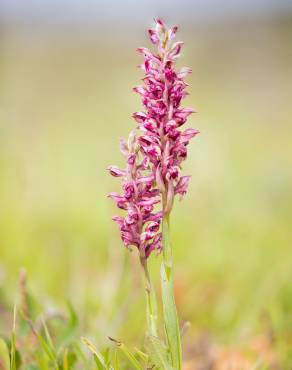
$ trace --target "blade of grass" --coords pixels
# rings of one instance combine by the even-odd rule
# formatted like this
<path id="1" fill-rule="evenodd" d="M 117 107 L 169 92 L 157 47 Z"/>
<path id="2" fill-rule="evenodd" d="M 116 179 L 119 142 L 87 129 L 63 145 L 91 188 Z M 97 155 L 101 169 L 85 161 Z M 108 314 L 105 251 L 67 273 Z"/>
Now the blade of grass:
<path id="1" fill-rule="evenodd" d="M 121 351 L 128 360 L 131 365 L 137 370 L 143 370 L 143 368 L 139 363 L 135 357 L 131 352 L 126 346 L 126 345 L 119 341 L 110 337 L 109 338 L 110 340 L 116 344 L 117 348 L 121 350 Z"/>
<path id="2" fill-rule="evenodd" d="M 148 339 L 148 349 L 150 356 L 152 362 L 160 369 L 167 370 L 171 370 L 173 369 L 171 363 L 170 354 L 167 347 L 160 339 L 156 337 L 150 336 Z"/>
<path id="3" fill-rule="evenodd" d="M 42 323 L 44 330 L 44 331 L 48 345 L 52 352 L 55 353 L 55 348 L 50 334 L 47 326 L 44 320 L 45 319 L 42 319 Z"/>
<path id="4" fill-rule="evenodd" d="M 33 333 L 38 340 L 41 346 L 45 353 L 48 357 L 53 363 L 56 370 L 59 370 L 59 367 L 56 355 L 53 347 L 51 347 L 50 343 L 47 343 L 42 336 L 42 335 L 39 334 L 34 327 L 33 322 L 32 324 L 31 320 L 28 320 L 28 323 Z M 47 330 L 48 335 L 50 339 L 50 336 L 48 330 L 49 329 L 45 329 L 45 331 Z M 45 325 L 44 329 L 46 327 Z"/>
<path id="5" fill-rule="evenodd" d="M 98 368 L 98 370 L 107 370 L 107 368 L 105 360 L 103 356 L 96 348 L 87 338 L 83 337 L 82 336 L 81 340 L 83 343 L 90 351 L 93 355 L 97 366 Z M 108 369 L 113 370 L 112 366 Z"/>
<path id="6" fill-rule="evenodd" d="M 10 360 L 10 370 L 16 370 L 16 349 L 15 344 L 16 320 L 16 315 L 17 309 L 15 304 L 14 308 L 13 317 L 13 326 L 11 339 L 11 343 Z"/>
<path id="7" fill-rule="evenodd" d="M 0 339 L 0 368 L 2 368 L 5 370 L 9 370 L 10 368 L 10 360 L 9 351 L 6 343 L 1 337 Z"/>
<path id="8" fill-rule="evenodd" d="M 68 349 L 67 347 L 64 351 L 63 358 L 63 370 L 68 370 Z"/>
<path id="9" fill-rule="evenodd" d="M 163 219 L 162 229 L 163 239 L 163 260 L 161 268 L 161 276 L 162 294 L 163 310 L 164 322 L 167 339 L 172 361 L 172 365 L 175 370 L 181 370 L 182 362 L 182 354 L 180 334 L 179 324 L 178 319 L 174 296 L 173 275 L 173 264 L 172 251 L 169 234 L 169 216 L 164 216 Z"/>
<path id="10" fill-rule="evenodd" d="M 134 349 L 137 354 L 142 361 L 146 363 L 148 362 L 149 358 L 149 356 L 148 355 L 137 348 L 135 347 Z"/>
<path id="11" fill-rule="evenodd" d="M 61 340 L 63 345 L 65 345 L 69 343 L 74 337 L 74 335 L 78 326 L 79 321 L 76 313 L 73 306 L 70 301 L 66 301 L 67 305 L 68 315 L 69 313 L 68 321 L 66 327 L 62 333 L 61 336 Z"/>
<path id="12" fill-rule="evenodd" d="M 118 351 L 116 348 L 115 355 L 115 370 L 120 370 L 119 359 L 118 355 Z"/>

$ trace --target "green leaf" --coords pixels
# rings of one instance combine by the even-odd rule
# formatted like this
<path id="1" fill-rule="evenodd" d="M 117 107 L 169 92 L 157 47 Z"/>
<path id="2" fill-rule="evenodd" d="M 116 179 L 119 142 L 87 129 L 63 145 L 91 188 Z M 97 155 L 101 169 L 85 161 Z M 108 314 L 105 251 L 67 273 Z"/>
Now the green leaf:
<path id="1" fill-rule="evenodd" d="M 52 353 L 55 353 L 55 350 L 52 339 L 47 326 L 44 320 L 42 318 L 42 323 L 44 330 L 45 335 L 46 337 L 47 343 Z"/>
<path id="2" fill-rule="evenodd" d="M 1 337 L 0 339 L 0 368 L 2 368 L 4 370 L 9 370 L 10 368 L 10 360 L 9 351 L 6 343 Z"/>
<path id="3" fill-rule="evenodd" d="M 67 306 L 69 313 L 69 319 L 70 327 L 75 328 L 77 327 L 78 323 L 78 317 L 76 312 L 71 302 L 69 301 L 67 301 Z"/>
<path id="4" fill-rule="evenodd" d="M 25 370 L 39 370 L 39 368 L 35 365 L 26 365 L 26 366 Z"/>
<path id="5" fill-rule="evenodd" d="M 78 317 L 71 303 L 72 302 L 67 301 L 67 308 L 69 316 L 68 321 L 66 327 L 63 331 L 60 336 L 61 340 L 61 342 L 63 345 L 67 344 L 72 341 L 72 337 L 73 338 L 79 323 Z"/>
<path id="6" fill-rule="evenodd" d="M 106 362 L 103 356 L 95 347 L 87 338 L 82 337 L 81 339 L 85 346 L 90 350 L 94 357 L 95 362 L 98 370 L 107 370 Z M 113 370 L 112 366 L 111 368 L 110 366 L 110 370 Z"/>
<path id="7" fill-rule="evenodd" d="M 75 359 L 76 361 L 77 357 L 85 364 L 89 366 L 89 363 L 88 358 L 84 353 L 81 348 L 79 341 L 78 342 L 74 342 L 71 344 L 72 350 L 72 354 L 76 355 L 75 356 Z"/>
<path id="8" fill-rule="evenodd" d="M 13 326 L 11 340 L 10 358 L 10 370 L 16 370 L 16 354 L 15 339 L 16 321 L 16 304 L 14 307 L 13 322 Z"/>
<path id="9" fill-rule="evenodd" d="M 158 338 L 153 336 L 149 336 L 148 339 L 148 349 L 151 361 L 152 361 L 154 365 L 158 367 L 158 369 L 167 370 L 171 370 L 173 369 L 171 363 L 170 355 L 167 346 Z"/>
<path id="10" fill-rule="evenodd" d="M 32 331 L 38 340 L 44 352 L 47 356 L 53 363 L 55 369 L 59 369 L 59 367 L 57 359 L 50 335 L 47 327 L 43 321 L 43 325 L 46 337 L 47 337 L 47 341 L 38 333 L 34 327 L 32 322 L 28 321 Z"/>
<path id="11" fill-rule="evenodd" d="M 143 370 L 143 368 L 139 363 L 135 357 L 127 347 L 121 342 L 110 337 L 108 338 L 115 343 L 118 349 L 120 349 L 131 365 L 137 370 Z"/>
<path id="12" fill-rule="evenodd" d="M 118 351 L 116 349 L 115 354 L 115 364 L 114 369 L 116 370 L 120 370 L 119 359 L 118 355 Z"/>
<path id="13" fill-rule="evenodd" d="M 74 350 L 67 348 L 65 348 L 63 352 L 63 357 L 60 362 L 62 362 L 62 369 L 64 370 L 68 370 L 73 368 L 77 360 L 77 355 Z M 84 368 L 86 368 L 85 364 L 87 365 L 85 360 L 83 363 Z"/>
<path id="14" fill-rule="evenodd" d="M 140 359 L 146 363 L 148 362 L 149 358 L 149 356 L 148 355 L 137 348 L 134 348 L 135 352 L 136 352 Z"/>
<path id="15" fill-rule="evenodd" d="M 68 349 L 67 347 L 64 351 L 63 358 L 63 370 L 69 370 L 68 357 Z"/>
<path id="16" fill-rule="evenodd" d="M 108 348 L 106 348 L 102 353 L 105 363 L 106 369 L 110 369 L 110 349 Z"/>
<path id="17" fill-rule="evenodd" d="M 163 261 L 161 268 L 162 293 L 163 309 L 164 321 L 167 338 L 172 361 L 172 365 L 175 370 L 181 370 L 181 357 L 182 359 L 181 347 L 180 332 L 173 290 L 173 285 L 172 266 L 168 266 Z"/>

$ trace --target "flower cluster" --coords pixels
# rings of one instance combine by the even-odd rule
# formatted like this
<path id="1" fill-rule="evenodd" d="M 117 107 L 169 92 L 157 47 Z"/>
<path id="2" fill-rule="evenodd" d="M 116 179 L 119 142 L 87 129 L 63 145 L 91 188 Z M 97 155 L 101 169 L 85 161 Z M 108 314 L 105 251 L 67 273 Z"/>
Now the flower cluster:
<path id="1" fill-rule="evenodd" d="M 158 53 L 154 55 L 148 48 L 139 48 L 138 50 L 144 57 L 144 63 L 140 66 L 145 72 L 144 85 L 133 88 L 140 95 L 146 112 L 137 112 L 132 115 L 144 133 L 139 139 L 139 143 L 144 154 L 152 164 L 157 185 L 162 194 L 163 200 L 163 211 L 167 215 L 171 210 L 175 194 L 185 195 L 189 180 L 189 176 L 180 176 L 181 163 L 187 158 L 187 146 L 191 138 L 198 134 L 197 130 L 189 128 L 181 132 L 180 128 L 186 121 L 188 116 L 195 111 L 190 108 L 184 108 L 180 106 L 181 101 L 187 94 L 184 79 L 191 72 L 190 68 L 185 67 L 177 71 L 175 67 L 176 60 L 180 54 L 183 42 L 173 42 L 178 27 L 167 28 L 161 20 L 156 20 L 156 29 L 149 29 L 150 41 L 157 47 Z"/>
<path id="2" fill-rule="evenodd" d="M 195 111 L 190 108 L 181 107 L 181 101 L 187 94 L 186 89 L 187 85 L 183 79 L 192 71 L 186 67 L 176 70 L 175 63 L 180 54 L 183 42 L 173 42 L 178 27 L 167 28 L 162 20 L 156 20 L 156 27 L 148 31 L 151 42 L 157 47 L 157 53 L 152 53 L 148 48 L 139 48 L 138 52 L 144 56 L 144 63 L 140 66 L 145 73 L 143 80 L 144 84 L 134 88 L 134 91 L 141 95 L 144 111 L 134 113 L 133 117 L 138 124 L 140 136 L 131 135 L 128 144 L 122 141 L 122 152 L 127 158 L 127 170 L 121 170 L 113 166 L 109 168 L 112 175 L 123 177 L 123 195 L 114 193 L 110 194 L 119 208 L 127 210 L 128 214 L 125 218 L 117 216 L 113 217 L 120 227 L 122 240 L 127 247 L 131 245 L 137 246 L 140 252 L 148 257 L 153 249 L 161 250 L 161 234 L 159 230 L 162 217 L 170 213 L 175 195 L 178 194 L 182 196 L 186 193 L 189 180 L 189 176 L 181 176 L 181 165 L 187 156 L 187 146 L 192 138 L 199 133 L 196 129 L 189 128 L 182 131 L 181 126 L 185 124 L 189 115 Z M 160 203 L 161 212 L 153 213 L 154 205 Z"/>
<path id="3" fill-rule="evenodd" d="M 154 187 L 155 180 L 153 175 L 150 170 L 149 161 L 145 158 L 141 159 L 139 155 L 140 149 L 134 132 L 131 132 L 127 143 L 121 139 L 121 151 L 126 158 L 127 162 L 126 170 L 122 170 L 114 166 L 110 166 L 109 170 L 112 176 L 117 177 L 122 177 L 123 181 L 123 194 L 111 193 L 109 195 L 116 203 L 119 208 L 127 211 L 127 217 L 115 216 L 112 218 L 119 225 L 122 241 L 126 247 L 135 246 L 139 249 L 141 255 L 147 258 L 154 249 L 160 251 L 162 247 L 161 241 L 162 237 L 159 231 L 162 214 L 159 210 L 155 212 L 155 205 L 160 203 L 159 190 Z"/>

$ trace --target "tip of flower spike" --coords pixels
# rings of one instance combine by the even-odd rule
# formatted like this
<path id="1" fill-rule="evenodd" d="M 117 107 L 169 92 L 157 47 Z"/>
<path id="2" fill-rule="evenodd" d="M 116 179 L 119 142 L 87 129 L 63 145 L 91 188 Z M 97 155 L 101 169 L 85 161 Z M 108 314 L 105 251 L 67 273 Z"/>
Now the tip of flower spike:
<path id="1" fill-rule="evenodd" d="M 161 18 L 154 18 L 154 22 L 159 25 L 163 27 L 165 27 L 166 26 L 164 22 L 163 22 Z"/>

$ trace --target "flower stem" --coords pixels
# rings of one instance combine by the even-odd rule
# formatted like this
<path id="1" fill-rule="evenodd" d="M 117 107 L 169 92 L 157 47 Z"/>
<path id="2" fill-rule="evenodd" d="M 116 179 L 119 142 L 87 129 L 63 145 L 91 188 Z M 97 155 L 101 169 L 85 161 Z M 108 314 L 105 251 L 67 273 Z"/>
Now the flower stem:
<path id="1" fill-rule="evenodd" d="M 140 260 L 142 268 L 143 268 L 145 280 L 146 301 L 147 307 L 147 316 L 148 334 L 152 336 L 157 336 L 157 304 L 155 292 L 154 288 L 151 281 L 150 275 L 148 270 L 148 266 L 146 257 L 140 256 Z"/>
<path id="2" fill-rule="evenodd" d="M 163 250 L 163 260 L 161 268 L 162 297 L 163 308 L 164 322 L 168 345 L 171 357 L 172 366 L 174 370 L 181 370 L 182 362 L 182 354 L 180 333 L 179 324 L 175 302 L 174 296 L 173 271 L 173 265 L 172 250 L 169 235 L 169 215 L 164 215 L 162 224 Z"/>

